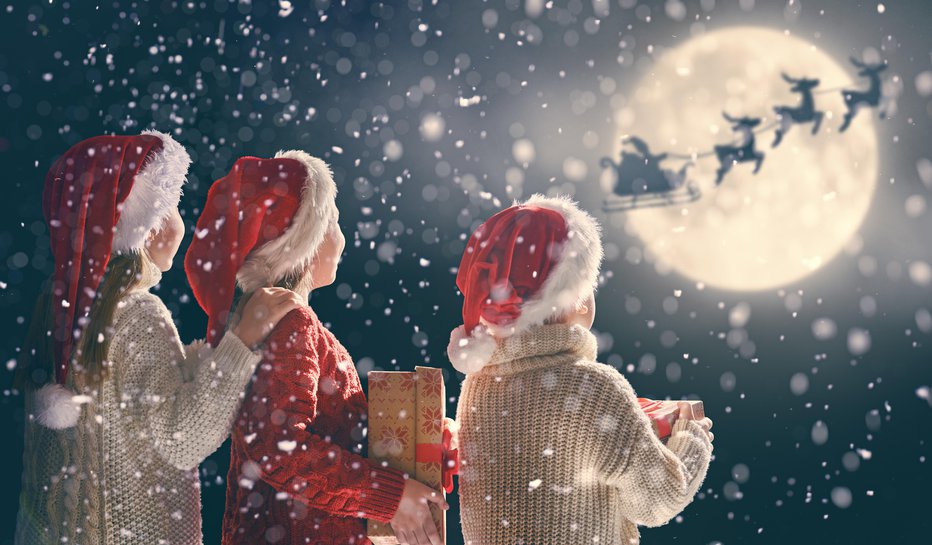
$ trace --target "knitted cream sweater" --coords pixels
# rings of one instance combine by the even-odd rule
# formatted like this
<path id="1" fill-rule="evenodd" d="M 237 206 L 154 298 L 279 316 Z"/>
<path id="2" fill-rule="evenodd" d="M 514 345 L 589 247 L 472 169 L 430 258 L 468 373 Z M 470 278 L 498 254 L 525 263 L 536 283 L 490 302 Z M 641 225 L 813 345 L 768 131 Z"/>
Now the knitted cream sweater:
<path id="1" fill-rule="evenodd" d="M 639 544 L 638 525 L 659 526 L 676 516 L 692 499 L 707 472 L 712 447 L 706 435 L 695 422 L 678 421 L 666 447 L 654 434 L 628 381 L 615 369 L 593 361 L 597 353 L 596 339 L 582 326 L 545 325 L 501 341 L 489 365 L 465 378 L 457 412 L 461 462 L 459 486 L 463 535 L 468 545 L 506 545 Z"/>
<path id="2" fill-rule="evenodd" d="M 134 544 L 145 545 L 196 545 L 202 543 L 198 465 L 225 440 L 243 391 L 261 357 L 228 333 L 213 351 L 199 343 L 184 348 L 167 309 L 146 287 L 126 295 L 115 312 L 109 353 L 110 371 L 97 393 L 72 382 L 69 386 L 75 391 L 84 391 L 94 400 L 84 405 L 76 427 L 58 431 L 42 427 L 34 420 L 35 400 L 28 394 L 23 485 L 17 522 L 16 544 L 21 545 L 43 544 L 94 545 Z"/>

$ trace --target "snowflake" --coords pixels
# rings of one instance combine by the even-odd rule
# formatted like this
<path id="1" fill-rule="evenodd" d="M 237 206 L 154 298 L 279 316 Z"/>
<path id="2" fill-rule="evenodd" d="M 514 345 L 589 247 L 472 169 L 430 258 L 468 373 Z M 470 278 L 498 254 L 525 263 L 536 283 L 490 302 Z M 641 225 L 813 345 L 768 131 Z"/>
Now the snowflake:
<path id="1" fill-rule="evenodd" d="M 379 443 L 382 451 L 391 456 L 397 456 L 402 453 L 409 442 L 409 436 L 408 429 L 404 427 L 388 427 L 383 430 L 381 436 Z"/>
<path id="2" fill-rule="evenodd" d="M 421 431 L 426 434 L 438 434 L 441 432 L 443 423 L 443 416 L 441 408 L 428 408 L 423 409 L 421 413 Z"/>
<path id="3" fill-rule="evenodd" d="M 419 380 L 422 381 L 423 389 L 428 395 L 437 396 L 441 396 L 443 385 L 443 379 L 441 373 L 426 373 L 422 375 L 418 375 Z"/>
<path id="4" fill-rule="evenodd" d="M 398 391 L 409 391 L 413 389 L 415 385 L 414 375 L 411 373 L 405 373 L 399 374 L 398 381 Z"/>

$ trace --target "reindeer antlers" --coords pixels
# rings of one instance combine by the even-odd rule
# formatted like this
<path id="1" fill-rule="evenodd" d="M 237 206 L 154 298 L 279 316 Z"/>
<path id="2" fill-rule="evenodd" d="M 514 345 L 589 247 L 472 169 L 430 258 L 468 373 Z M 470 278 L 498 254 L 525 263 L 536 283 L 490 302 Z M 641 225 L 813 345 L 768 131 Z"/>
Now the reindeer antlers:
<path id="1" fill-rule="evenodd" d="M 725 119 L 731 123 L 737 126 L 752 127 L 757 125 L 762 120 L 759 118 L 755 118 L 746 116 L 737 118 L 731 116 L 725 111 L 723 111 L 722 114 Z"/>
<path id="2" fill-rule="evenodd" d="M 862 69 L 875 70 L 883 70 L 887 68 L 887 62 L 883 61 L 879 63 L 873 64 L 868 64 L 861 61 L 852 56 L 849 56 L 850 62 L 855 66 Z"/>
<path id="3" fill-rule="evenodd" d="M 800 80 L 798 79 L 793 78 L 789 76 L 784 72 L 781 72 L 781 77 L 787 82 L 792 84 L 799 83 Z"/>

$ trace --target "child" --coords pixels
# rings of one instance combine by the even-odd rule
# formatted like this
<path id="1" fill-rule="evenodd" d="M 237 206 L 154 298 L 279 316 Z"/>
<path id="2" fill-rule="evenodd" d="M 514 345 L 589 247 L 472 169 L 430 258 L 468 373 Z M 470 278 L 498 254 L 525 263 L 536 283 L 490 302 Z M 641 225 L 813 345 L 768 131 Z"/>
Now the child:
<path id="1" fill-rule="evenodd" d="M 360 443 L 364 441 L 367 404 L 354 364 L 345 349 L 306 303 L 311 290 L 332 284 L 345 241 L 337 223 L 336 187 L 327 164 L 301 151 L 280 152 L 274 159 L 240 158 L 229 174 L 212 185 L 185 263 L 194 294 L 209 317 L 209 339 L 215 339 L 226 326 L 236 286 L 240 286 L 245 301 L 262 286 L 277 285 L 296 290 L 305 303 L 283 319 L 269 337 L 261 363 L 234 426 L 223 531 L 223 545 L 361 544 L 367 542 L 364 518 L 390 523 L 402 543 L 439 545 L 439 539 L 425 502 L 447 505 L 438 493 L 397 471 L 360 456 Z"/>
<path id="2" fill-rule="evenodd" d="M 459 268 L 457 284 L 464 297 L 463 325 L 453 332 L 448 352 L 454 367 L 467 374 L 458 404 L 461 520 L 465 543 L 493 545 L 565 543 L 638 544 L 638 525 L 657 526 L 666 523 L 689 503 L 706 475 L 712 449 L 709 419 L 691 422 L 683 411 L 666 446 L 656 437 L 628 381 L 613 368 L 596 362 L 597 342 L 590 330 L 595 310 L 593 290 L 598 277 L 602 253 L 598 224 L 568 199 L 534 196 L 525 204 L 512 206 L 491 217 L 472 234 Z"/>
<path id="3" fill-rule="evenodd" d="M 242 392 L 260 357 L 252 352 L 270 326 L 297 304 L 291 292 L 273 289 L 257 298 L 236 329 L 225 335 L 215 350 L 182 346 L 167 307 L 149 290 L 171 266 L 185 229 L 177 207 L 190 159 L 182 147 L 167 135 L 148 130 L 139 136 L 100 136 L 77 143 L 54 164 L 47 175 L 43 199 L 44 214 L 48 222 L 55 269 L 46 294 L 39 299 L 22 353 L 19 381 L 26 391 L 26 415 L 24 470 L 15 542 L 22 545 L 70 543 L 89 545 L 120 543 L 200 545 L 201 530 L 198 464 L 224 441 Z"/>

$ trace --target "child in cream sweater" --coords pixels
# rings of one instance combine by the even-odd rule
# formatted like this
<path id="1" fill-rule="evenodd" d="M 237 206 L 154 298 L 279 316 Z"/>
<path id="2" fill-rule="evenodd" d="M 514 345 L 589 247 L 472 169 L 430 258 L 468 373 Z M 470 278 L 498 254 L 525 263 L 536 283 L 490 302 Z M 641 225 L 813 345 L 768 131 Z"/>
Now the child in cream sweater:
<path id="1" fill-rule="evenodd" d="M 453 332 L 448 352 L 454 367 L 467 374 L 458 403 L 461 519 L 465 543 L 488 545 L 562 543 L 638 544 L 640 539 L 637 525 L 658 526 L 668 522 L 689 504 L 705 477 L 712 450 L 711 420 L 693 420 L 685 406 L 666 446 L 657 438 L 628 381 L 615 368 L 596 362 L 597 344 L 591 329 L 595 308 L 593 292 L 602 256 L 599 229 L 593 218 L 567 199 L 536 197 L 502 211 L 485 222 L 471 237 L 458 272 L 457 284 L 464 297 L 464 325 Z"/>

